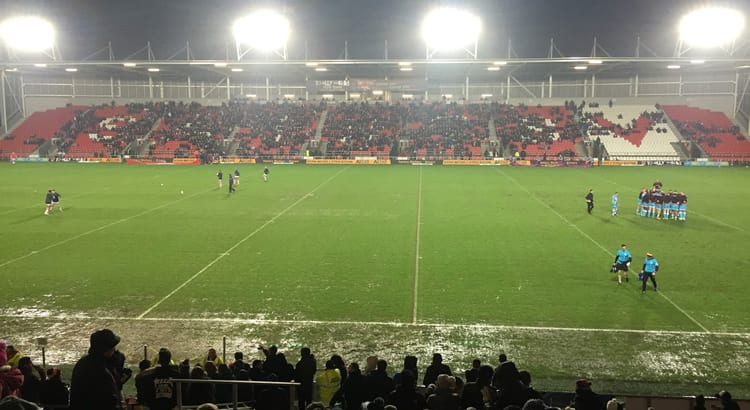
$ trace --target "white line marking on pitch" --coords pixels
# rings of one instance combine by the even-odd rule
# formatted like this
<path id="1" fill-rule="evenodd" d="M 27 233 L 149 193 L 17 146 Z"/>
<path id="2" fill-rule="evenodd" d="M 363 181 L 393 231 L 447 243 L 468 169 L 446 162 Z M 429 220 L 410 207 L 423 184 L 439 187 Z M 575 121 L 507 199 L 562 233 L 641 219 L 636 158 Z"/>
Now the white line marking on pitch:
<path id="1" fill-rule="evenodd" d="M 324 326 L 328 325 L 345 326 L 383 326 L 406 327 L 463 329 L 470 328 L 480 330 L 511 330 L 575 332 L 644 334 L 663 335 L 698 336 L 707 336 L 706 332 L 696 331 L 605 328 L 558 327 L 550 326 L 526 326 L 479 324 L 433 323 L 382 322 L 378 321 L 367 322 L 359 321 L 292 320 L 247 319 L 232 317 L 156 317 L 142 318 L 111 316 L 91 316 L 87 314 L 65 315 L 57 315 L 21 313 L 15 313 L 9 314 L 0 314 L 0 318 L 48 319 L 62 321 L 78 320 L 89 321 L 93 320 L 118 321 L 186 322 L 231 323 L 269 325 L 277 324 L 290 325 L 307 325 Z M 750 338 L 750 332 L 709 332 L 710 336 L 720 336 Z"/>
<path id="2" fill-rule="evenodd" d="M 418 292 L 419 274 L 420 246 L 421 216 L 422 179 L 422 167 L 419 167 L 418 197 L 417 206 L 417 220 L 416 229 L 415 252 L 414 273 L 412 299 L 412 324 L 417 324 L 417 310 Z"/>
<path id="3" fill-rule="evenodd" d="M 67 239 L 51 244 L 36 251 L 32 251 L 25 255 L 0 263 L 0 268 L 1 268 L 18 261 L 24 259 L 41 252 L 67 243 L 77 239 L 97 232 L 107 228 L 130 220 L 174 204 L 210 191 L 211 190 L 196 193 L 171 202 L 166 203 L 131 216 L 127 218 L 122 219 L 103 225 L 99 227 L 73 236 Z"/>
<path id="4" fill-rule="evenodd" d="M 347 169 L 348 167 L 341 170 L 320 184 L 307 194 L 303 196 L 256 229 L 229 248 L 225 252 L 221 254 L 172 291 L 135 318 L 142 319 L 152 311 L 207 270 L 217 262 L 222 259 L 239 246 L 259 232 L 294 207 L 309 197 L 319 189 L 328 183 Z"/>
<path id="5" fill-rule="evenodd" d="M 501 174 L 518 186 L 528 194 L 536 201 L 556 214 L 561 219 L 580 233 L 605 252 L 610 257 L 615 255 L 590 236 L 584 232 L 577 226 L 547 204 L 541 200 L 524 186 L 503 171 L 499 169 L 498 170 Z M 706 333 L 712 333 L 693 317 L 668 298 L 663 292 L 659 291 L 658 294 L 659 294 L 679 311 Z"/>

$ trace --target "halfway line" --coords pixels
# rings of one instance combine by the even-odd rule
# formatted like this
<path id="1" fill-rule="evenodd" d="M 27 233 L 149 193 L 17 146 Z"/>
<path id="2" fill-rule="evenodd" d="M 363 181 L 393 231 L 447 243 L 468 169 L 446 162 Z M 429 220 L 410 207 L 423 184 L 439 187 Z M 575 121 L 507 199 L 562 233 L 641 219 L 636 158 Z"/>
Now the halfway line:
<path id="1" fill-rule="evenodd" d="M 412 317 L 411 324 L 417 324 L 417 311 L 418 289 L 419 274 L 420 244 L 421 218 L 421 206 L 422 184 L 422 167 L 419 167 L 419 173 L 417 203 L 416 228 L 415 249 L 414 274 L 413 275 L 412 300 Z"/>
<path id="2" fill-rule="evenodd" d="M 557 215 L 561 219 L 605 252 L 610 257 L 615 256 L 611 252 L 590 236 L 581 230 L 578 226 L 571 222 L 561 214 L 542 201 L 525 187 L 516 180 L 508 175 L 503 170 L 497 170 L 527 193 L 536 201 Z M 665 295 L 660 290 L 658 293 L 683 314 L 706 333 L 711 333 L 710 331 L 688 313 L 673 302 Z"/>
<path id="3" fill-rule="evenodd" d="M 341 170 L 320 184 L 311 191 L 303 196 L 260 226 L 235 244 L 226 250 L 184 282 L 145 311 L 135 318 L 142 319 L 153 310 L 190 283 L 199 276 L 220 260 L 226 256 L 232 251 L 280 217 L 307 198 L 347 169 L 348 167 Z"/>
<path id="4" fill-rule="evenodd" d="M 209 191 L 209 190 L 206 191 L 202 191 L 156 207 L 146 210 L 132 216 L 112 222 L 91 230 L 52 244 L 38 250 L 32 251 L 25 255 L 0 263 L 0 268 L 34 255 L 46 250 L 59 246 L 74 240 L 102 230 L 115 225 L 126 222 L 130 220 L 146 214 L 199 195 Z"/>

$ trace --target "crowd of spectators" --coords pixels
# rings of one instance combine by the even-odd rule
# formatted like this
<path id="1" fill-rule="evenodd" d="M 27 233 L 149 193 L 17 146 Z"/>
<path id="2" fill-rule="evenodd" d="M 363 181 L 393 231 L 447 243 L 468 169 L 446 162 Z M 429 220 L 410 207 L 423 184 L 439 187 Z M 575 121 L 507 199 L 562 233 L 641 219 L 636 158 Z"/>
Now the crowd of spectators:
<path id="1" fill-rule="evenodd" d="M 336 354 L 325 360 L 323 370 L 319 370 L 318 360 L 308 347 L 300 348 L 298 361 L 294 365 L 274 345 L 268 348 L 258 347 L 263 357 L 246 362 L 243 352 L 235 352 L 233 361 L 226 364 L 213 347 L 203 356 L 193 361 L 186 359 L 177 364 L 168 348 L 161 348 L 154 363 L 144 358 L 134 379 L 136 396 L 124 400 L 122 390 L 132 373 L 125 363 L 125 356 L 116 348 L 121 339 L 110 329 L 102 329 L 91 334 L 89 352 L 75 364 L 69 386 L 63 382 L 59 368 L 43 369 L 32 362 L 31 358 L 0 341 L 0 399 L 12 396 L 33 409 L 34 403 L 56 409 L 122 410 L 125 406 L 140 405 L 152 410 L 173 409 L 179 401 L 185 405 L 211 409 L 214 404 L 231 404 L 234 397 L 233 381 L 297 382 L 296 396 L 290 394 L 290 385 L 268 383 L 264 384 L 237 384 L 237 402 L 258 410 L 288 410 L 292 404 L 299 409 L 322 410 L 333 408 L 344 410 L 455 410 L 544 410 L 558 408 L 574 408 L 578 410 L 613 410 L 623 407 L 611 396 L 602 396 L 593 392 L 591 380 L 579 379 L 575 384 L 575 393 L 546 394 L 534 389 L 529 371 L 520 370 L 504 353 L 499 356 L 496 368 L 476 359 L 466 371 L 457 371 L 444 362 L 441 353 L 435 353 L 421 378 L 416 356 L 405 356 L 401 370 L 393 372 L 386 361 L 370 355 L 362 364 L 352 361 L 347 365 L 342 357 Z M 724 410 L 738 410 L 737 404 L 728 392 L 717 394 Z"/>
<path id="2" fill-rule="evenodd" d="M 217 157 L 229 154 L 242 157 L 295 156 L 303 154 L 303 147 L 313 155 L 347 156 L 370 153 L 382 156 L 440 156 L 448 158 L 498 157 L 504 152 L 530 152 L 533 157 L 542 154 L 576 156 L 570 146 L 584 135 L 595 136 L 611 134 L 638 140 L 649 130 L 668 132 L 665 112 L 660 109 L 640 113 L 639 117 L 623 121 L 608 121 L 595 103 L 567 101 L 561 106 L 492 103 L 422 102 L 312 102 L 281 101 L 262 103 L 247 101 L 231 101 L 218 106 L 203 106 L 196 102 L 188 103 L 170 101 L 157 103 L 128 104 L 113 117 L 102 118 L 102 114 L 120 108 L 113 105 L 95 106 L 76 112 L 74 118 L 62 127 L 53 138 L 56 148 L 64 152 L 71 151 L 79 135 L 90 135 L 105 148 L 101 155 L 117 156 L 125 153 L 128 146 L 149 136 L 149 155 L 161 158 L 194 156 L 198 153 Z M 681 134 L 699 144 L 714 148 L 728 134 L 744 139 L 738 127 L 705 126 L 701 121 L 675 121 Z M 324 124 L 319 125 L 324 111 L 328 111 Z M 32 139 L 27 142 L 37 144 L 44 141 Z M 321 140 L 314 139 L 319 128 Z"/>

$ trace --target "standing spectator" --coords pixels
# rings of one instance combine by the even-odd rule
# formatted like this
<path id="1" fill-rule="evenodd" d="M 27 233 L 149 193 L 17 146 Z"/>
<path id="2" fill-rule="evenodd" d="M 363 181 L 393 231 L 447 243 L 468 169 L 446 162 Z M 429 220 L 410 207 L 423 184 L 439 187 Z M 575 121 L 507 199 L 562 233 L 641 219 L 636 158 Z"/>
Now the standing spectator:
<path id="1" fill-rule="evenodd" d="M 731 394 L 727 391 L 721 391 L 715 396 L 720 399 L 721 405 L 721 410 L 740 410 L 738 403 L 734 400 L 732 398 Z"/>
<path id="2" fill-rule="evenodd" d="M 43 382 L 40 394 L 40 399 L 42 404 L 62 408 L 67 408 L 69 401 L 69 386 L 62 381 L 61 372 L 59 368 L 53 368 L 48 368 L 46 373 L 47 379 Z"/>
<path id="3" fill-rule="evenodd" d="M 642 293 L 646 293 L 646 285 L 649 278 L 650 278 L 652 282 L 654 287 L 654 291 L 657 291 L 657 285 L 655 277 L 656 273 L 659 269 L 659 264 L 658 262 L 650 252 L 646 254 L 646 258 L 644 261 L 642 269 Z"/>
<path id="4" fill-rule="evenodd" d="M 120 341 L 120 337 L 116 335 L 109 329 L 103 329 L 90 334 L 90 347 L 87 355 L 81 358 L 74 367 L 71 380 L 70 401 L 70 410 L 122 410 L 120 392 L 115 376 L 110 369 L 110 359 L 115 352 L 115 348 Z"/>
<path id="5" fill-rule="evenodd" d="M 600 397 L 592 391 L 591 386 L 592 383 L 586 379 L 580 379 L 576 381 L 576 389 L 574 399 L 574 406 L 576 410 L 604 410 L 605 407 Z"/>
<path id="6" fill-rule="evenodd" d="M 235 362 L 228 364 L 233 373 L 236 379 L 238 374 L 242 370 L 248 370 L 249 366 L 243 359 L 243 353 L 239 351 L 234 353 Z"/>
<path id="7" fill-rule="evenodd" d="M 218 366 L 220 364 L 224 363 L 222 359 L 218 356 L 216 350 L 213 348 L 209 348 L 205 357 L 201 360 L 200 364 L 205 370 L 206 364 L 207 362 L 211 361 L 214 365 Z"/>
<path id="8" fill-rule="evenodd" d="M 368 390 L 368 399 L 371 400 L 375 399 L 376 397 L 387 398 L 389 394 L 393 391 L 394 387 L 393 381 L 388 375 L 386 371 L 387 367 L 387 362 L 381 359 L 377 361 L 376 368 L 364 379 Z"/>
<path id="9" fill-rule="evenodd" d="M 510 405 L 515 405 L 522 407 L 527 400 L 531 398 L 527 387 L 521 382 L 519 372 L 514 362 L 508 361 L 500 365 L 499 374 L 499 383 L 497 391 L 498 396 L 496 401 L 496 405 L 501 408 Z"/>
<path id="10" fill-rule="evenodd" d="M 150 360 L 146 359 L 139 362 L 139 372 L 135 377 L 135 384 L 138 403 L 151 407 L 155 392 L 154 391 L 154 384 L 151 376 L 154 370 L 151 366 Z"/>
<path id="11" fill-rule="evenodd" d="M 399 410 L 422 410 L 426 408 L 426 402 L 424 396 L 416 392 L 416 379 L 410 370 L 403 370 L 400 378 L 401 382 L 396 388 L 387 398 L 386 403 L 393 405 Z"/>
<path id="12" fill-rule="evenodd" d="M 499 362 L 498 366 L 494 368 L 494 372 L 491 385 L 497 388 L 500 384 L 499 379 L 499 371 L 501 367 L 507 360 L 507 355 L 501 352 L 498 356 L 498 362 Z"/>
<path id="13" fill-rule="evenodd" d="M 591 188 L 587 194 L 586 194 L 585 198 L 587 205 L 587 211 L 590 215 L 594 207 L 594 196 L 593 191 Z"/>
<path id="14" fill-rule="evenodd" d="M 217 403 L 228 403 L 232 402 L 232 384 L 219 383 L 221 384 L 216 384 L 215 393 L 215 399 Z M 216 375 L 210 378 L 217 380 L 222 380 L 227 381 L 234 380 L 235 378 L 232 372 L 226 364 L 222 363 L 223 364 L 218 365 Z"/>
<path id="15" fill-rule="evenodd" d="M 325 370 L 317 378 L 317 384 L 319 388 L 319 394 L 321 402 L 328 408 L 332 406 L 331 402 L 334 396 L 341 386 L 341 378 L 339 370 L 334 365 L 332 361 L 328 360 L 325 365 Z"/>
<path id="16" fill-rule="evenodd" d="M 43 369 L 39 366 L 33 364 L 30 357 L 27 356 L 20 359 L 18 368 L 24 376 L 24 381 L 20 388 L 20 397 L 34 403 L 41 403 L 41 390 L 43 381 L 46 379 L 46 375 Z M 38 378 L 34 373 L 36 371 Z"/>
<path id="17" fill-rule="evenodd" d="M 467 382 L 474 382 L 478 379 L 478 375 L 479 369 L 481 365 L 481 360 L 477 358 L 475 358 L 472 362 L 472 366 L 471 368 L 466 370 L 465 373 L 465 378 Z"/>
<path id="18" fill-rule="evenodd" d="M 193 383 L 191 382 L 188 389 L 187 400 L 185 404 L 197 405 L 214 401 L 214 385 L 211 383 L 200 382 L 202 383 Z M 206 373 L 200 366 L 196 365 L 190 372 L 190 379 L 197 380 L 208 380 Z"/>
<path id="19" fill-rule="evenodd" d="M 425 374 L 423 381 L 423 385 L 427 386 L 436 382 L 438 375 L 443 374 L 452 375 L 451 370 L 448 366 L 442 363 L 443 359 L 441 353 L 435 353 L 433 356 L 431 365 L 426 369 Z"/>
<path id="20" fill-rule="evenodd" d="M 300 359 L 297 363 L 295 369 L 295 375 L 294 379 L 301 384 L 299 392 L 299 409 L 303 409 L 312 402 L 313 385 L 317 368 L 317 362 L 309 347 L 303 347 L 300 351 Z"/>
<path id="21" fill-rule="evenodd" d="M 221 189 L 223 186 L 223 174 L 221 170 L 219 170 L 216 175 L 218 180 L 218 187 Z"/>
<path id="22" fill-rule="evenodd" d="M 418 380 L 418 370 L 417 366 L 418 360 L 416 356 L 411 355 L 407 355 L 404 359 L 404 364 L 403 370 L 410 371 L 415 380 Z M 394 385 L 397 386 L 401 383 L 401 378 L 402 372 L 395 374 L 393 378 Z"/>
<path id="23" fill-rule="evenodd" d="M 347 368 L 348 376 L 340 391 L 343 398 L 345 410 L 361 410 L 362 404 L 367 398 L 367 391 L 365 383 L 365 379 L 361 372 L 358 363 L 352 361 Z"/>
<path id="24" fill-rule="evenodd" d="M 18 368 L 19 366 L 20 359 L 25 356 L 12 345 L 7 345 L 6 353 L 7 355 L 7 364 L 12 368 Z"/>
<path id="25" fill-rule="evenodd" d="M 340 372 L 342 381 L 342 385 L 346 382 L 348 375 L 347 367 L 343 359 L 340 355 L 336 354 L 332 355 L 330 360 L 334 363 L 334 365 Z"/>

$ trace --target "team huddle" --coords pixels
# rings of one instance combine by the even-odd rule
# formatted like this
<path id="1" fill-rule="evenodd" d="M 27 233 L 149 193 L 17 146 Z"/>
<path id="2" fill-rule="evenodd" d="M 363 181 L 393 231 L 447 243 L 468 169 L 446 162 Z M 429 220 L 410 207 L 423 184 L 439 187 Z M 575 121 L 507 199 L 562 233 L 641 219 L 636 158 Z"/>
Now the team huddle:
<path id="1" fill-rule="evenodd" d="M 643 217 L 654 218 L 658 220 L 674 220 L 685 221 L 687 210 L 687 197 L 685 193 L 670 190 L 667 192 L 662 192 L 662 183 L 656 180 L 650 190 L 645 188 L 642 189 L 638 196 L 636 214 Z"/>

